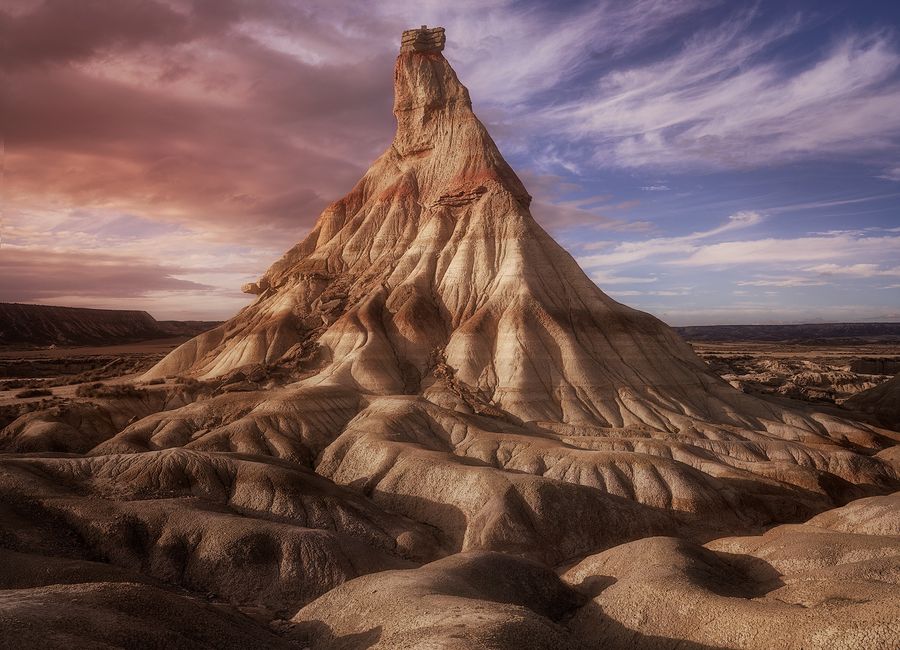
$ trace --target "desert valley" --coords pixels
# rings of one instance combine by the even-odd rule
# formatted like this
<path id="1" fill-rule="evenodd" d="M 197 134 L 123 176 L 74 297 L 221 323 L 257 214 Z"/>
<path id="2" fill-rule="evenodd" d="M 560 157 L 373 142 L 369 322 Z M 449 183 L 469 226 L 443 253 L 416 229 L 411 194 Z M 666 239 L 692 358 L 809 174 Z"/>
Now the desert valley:
<path id="1" fill-rule="evenodd" d="M 404 31 L 394 74 L 395 139 L 346 195 L 327 206 L 308 235 L 244 288 L 254 301 L 224 322 L 157 321 L 148 314 L 0 304 L 0 648 L 897 648 L 900 633 L 900 323 L 674 328 L 607 295 L 532 217 L 532 196 L 474 113 L 469 93 L 445 57 L 442 27 Z"/>

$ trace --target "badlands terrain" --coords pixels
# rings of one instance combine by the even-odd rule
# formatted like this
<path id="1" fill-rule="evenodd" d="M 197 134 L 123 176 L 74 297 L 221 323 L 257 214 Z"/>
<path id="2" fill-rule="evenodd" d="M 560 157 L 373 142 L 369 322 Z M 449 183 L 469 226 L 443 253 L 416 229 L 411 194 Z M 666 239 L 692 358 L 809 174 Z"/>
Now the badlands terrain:
<path id="1" fill-rule="evenodd" d="M 900 643 L 900 435 L 895 424 L 897 385 L 875 364 L 828 379 L 829 395 L 766 389 L 742 351 L 694 348 L 662 321 L 612 300 L 593 284 L 529 213 L 531 197 L 473 113 L 468 93 L 443 55 L 444 31 L 436 28 L 405 31 L 394 75 L 396 137 L 349 194 L 326 208 L 312 232 L 245 289 L 256 300 L 231 319 L 180 345 L 148 368 L 146 356 L 88 377 L 73 373 L 40 396 L 7 386 L 0 399 L 15 407 L 0 432 L 0 647 L 121 648 L 896 648 Z M 820 350 L 822 373 L 842 372 L 843 362 Z M 865 355 L 896 359 L 896 348 L 870 348 Z"/>

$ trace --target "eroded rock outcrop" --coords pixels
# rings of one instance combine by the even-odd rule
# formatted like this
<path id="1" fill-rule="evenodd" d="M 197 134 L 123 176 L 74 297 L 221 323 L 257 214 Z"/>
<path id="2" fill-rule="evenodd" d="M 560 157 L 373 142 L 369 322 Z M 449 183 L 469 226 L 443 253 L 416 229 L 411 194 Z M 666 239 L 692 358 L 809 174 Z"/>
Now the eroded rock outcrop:
<path id="1" fill-rule="evenodd" d="M 888 381 L 853 396 L 843 404 L 846 408 L 874 416 L 882 425 L 900 431 L 900 374 Z"/>
<path id="2" fill-rule="evenodd" d="M 683 647 L 774 648 L 891 648 L 900 638 L 900 529 L 900 496 L 894 495 L 862 500 L 798 525 L 779 526 L 758 537 L 718 539 L 703 546 L 673 538 L 647 538 L 585 559 L 562 575 L 565 581 L 590 596 L 592 601 L 577 612 L 568 627 L 592 647 L 634 647 L 667 648 Z"/>
<path id="3" fill-rule="evenodd" d="M 34 454 L 1 459 L 0 513 L 12 531 L 0 543 L 15 552 L 105 562 L 126 572 L 245 607 L 259 606 L 264 617 L 298 615 L 277 625 L 281 639 L 321 647 L 473 647 L 577 647 L 577 643 L 631 645 L 638 629 L 649 647 L 669 647 L 687 638 L 719 643 L 716 634 L 691 636 L 691 617 L 671 623 L 672 612 L 626 622 L 632 608 L 656 609 L 674 588 L 752 626 L 786 611 L 782 603 L 746 603 L 772 586 L 760 575 L 700 543 L 716 537 L 758 534 L 775 523 L 800 521 L 853 499 L 892 492 L 898 488 L 898 434 L 824 410 L 746 396 L 721 379 L 664 323 L 608 298 L 537 223 L 528 209 L 532 199 L 473 112 L 469 94 L 443 55 L 442 28 L 405 32 L 394 75 L 395 139 L 348 195 L 329 206 L 306 237 L 245 289 L 258 298 L 235 317 L 173 351 L 143 378 L 158 381 L 178 375 L 219 382 L 203 399 L 182 404 L 160 399 L 156 412 L 135 404 L 124 418 L 109 400 L 61 414 L 35 413 L 10 425 L 1 439 L 7 451 L 76 451 L 59 457 Z M 851 612 L 851 620 L 874 625 L 880 639 L 890 638 L 896 586 L 872 586 L 878 604 Z M 850 626 L 832 625 L 825 639 L 860 639 Z M 82 590 L 109 611 L 106 586 Z M 660 573 L 633 560 L 635 551 L 665 564 Z M 574 563 L 566 585 L 548 568 Z M 612 571 L 624 587 L 600 591 Z M 603 617 L 597 595 L 616 595 Z M 56 604 L 67 590 L 38 594 Z M 809 613 L 804 630 L 825 620 Z M 142 603 L 143 587 L 126 595 Z"/>
<path id="4" fill-rule="evenodd" d="M 396 131 L 393 142 L 348 195 L 326 208 L 311 233 L 279 260 L 254 285 L 258 300 L 225 324 L 174 351 L 145 376 L 152 379 L 181 373 L 214 378 L 250 363 L 294 366 L 299 383 L 255 398 L 259 405 L 208 428 L 193 406 L 137 424 L 101 448 L 108 451 L 144 430 L 154 439 L 176 421 L 185 434 L 169 443 L 258 454 L 268 439 L 274 456 L 313 459 L 315 468 L 340 483 L 364 485 L 409 515 L 433 493 L 430 465 L 444 465 L 460 480 L 473 460 L 501 476 L 514 471 L 630 500 L 661 512 L 708 513 L 726 529 L 741 521 L 748 526 L 801 518 L 834 504 L 897 486 L 897 467 L 874 453 L 894 443 L 894 434 L 839 418 L 834 412 L 790 407 L 739 392 L 720 378 L 663 322 L 608 298 L 532 217 L 528 193 L 473 112 L 469 94 L 443 55 L 443 31 L 438 28 L 406 32 L 394 74 Z M 356 409 L 323 426 L 314 402 L 324 396 Z M 392 465 L 404 467 L 403 497 L 385 482 Z M 202 410 L 230 412 L 233 399 L 222 398 Z M 476 517 L 461 497 L 446 498 L 444 503 Z M 433 451 L 428 464 L 416 461 L 422 447 Z M 473 426 L 463 415 L 484 417 L 486 424 Z M 460 548 L 468 548 L 469 533 L 459 533 Z"/>

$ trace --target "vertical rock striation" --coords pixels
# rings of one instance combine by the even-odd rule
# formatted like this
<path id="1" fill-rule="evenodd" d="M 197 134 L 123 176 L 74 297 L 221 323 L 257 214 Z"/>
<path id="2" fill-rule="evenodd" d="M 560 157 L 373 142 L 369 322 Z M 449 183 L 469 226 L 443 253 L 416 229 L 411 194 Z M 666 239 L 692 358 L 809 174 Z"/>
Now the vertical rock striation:
<path id="1" fill-rule="evenodd" d="M 676 432 L 698 421 L 767 430 L 799 427 L 821 434 L 821 427 L 739 394 L 714 375 L 670 328 L 651 316 L 617 303 L 595 286 L 574 261 L 536 222 L 529 211 L 530 196 L 474 113 L 469 95 L 443 54 L 443 28 L 405 31 L 394 74 L 394 112 L 398 128 L 391 144 L 347 195 L 327 207 L 311 232 L 247 289 L 260 297 L 226 324 L 180 347 L 147 374 L 147 379 L 180 373 L 213 378 L 250 363 L 275 364 L 296 354 L 299 345 L 319 345 L 323 361 L 312 381 L 348 386 L 370 395 L 419 394 L 443 406 L 455 401 L 461 389 L 484 409 L 498 409 L 518 420 L 610 427 L 647 426 Z"/>

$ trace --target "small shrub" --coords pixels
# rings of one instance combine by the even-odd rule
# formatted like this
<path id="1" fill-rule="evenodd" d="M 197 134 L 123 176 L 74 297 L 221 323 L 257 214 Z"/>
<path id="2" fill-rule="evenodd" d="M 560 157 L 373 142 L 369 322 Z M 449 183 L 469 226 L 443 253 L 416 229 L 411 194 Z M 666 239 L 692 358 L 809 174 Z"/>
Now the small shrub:
<path id="1" fill-rule="evenodd" d="M 121 384 L 107 385 L 100 382 L 91 384 L 83 384 L 76 389 L 76 395 L 79 397 L 104 398 L 115 398 L 138 397 L 146 393 L 138 389 L 133 384 Z"/>
<path id="2" fill-rule="evenodd" d="M 97 383 L 79 385 L 76 389 L 75 394 L 79 397 L 94 397 L 98 396 L 99 389 L 103 388 L 105 385 L 101 382 L 95 382 Z"/>
<path id="3" fill-rule="evenodd" d="M 53 394 L 51 390 L 38 388 L 31 389 L 27 389 L 16 394 L 16 398 L 22 398 L 43 397 L 52 396 Z"/>

